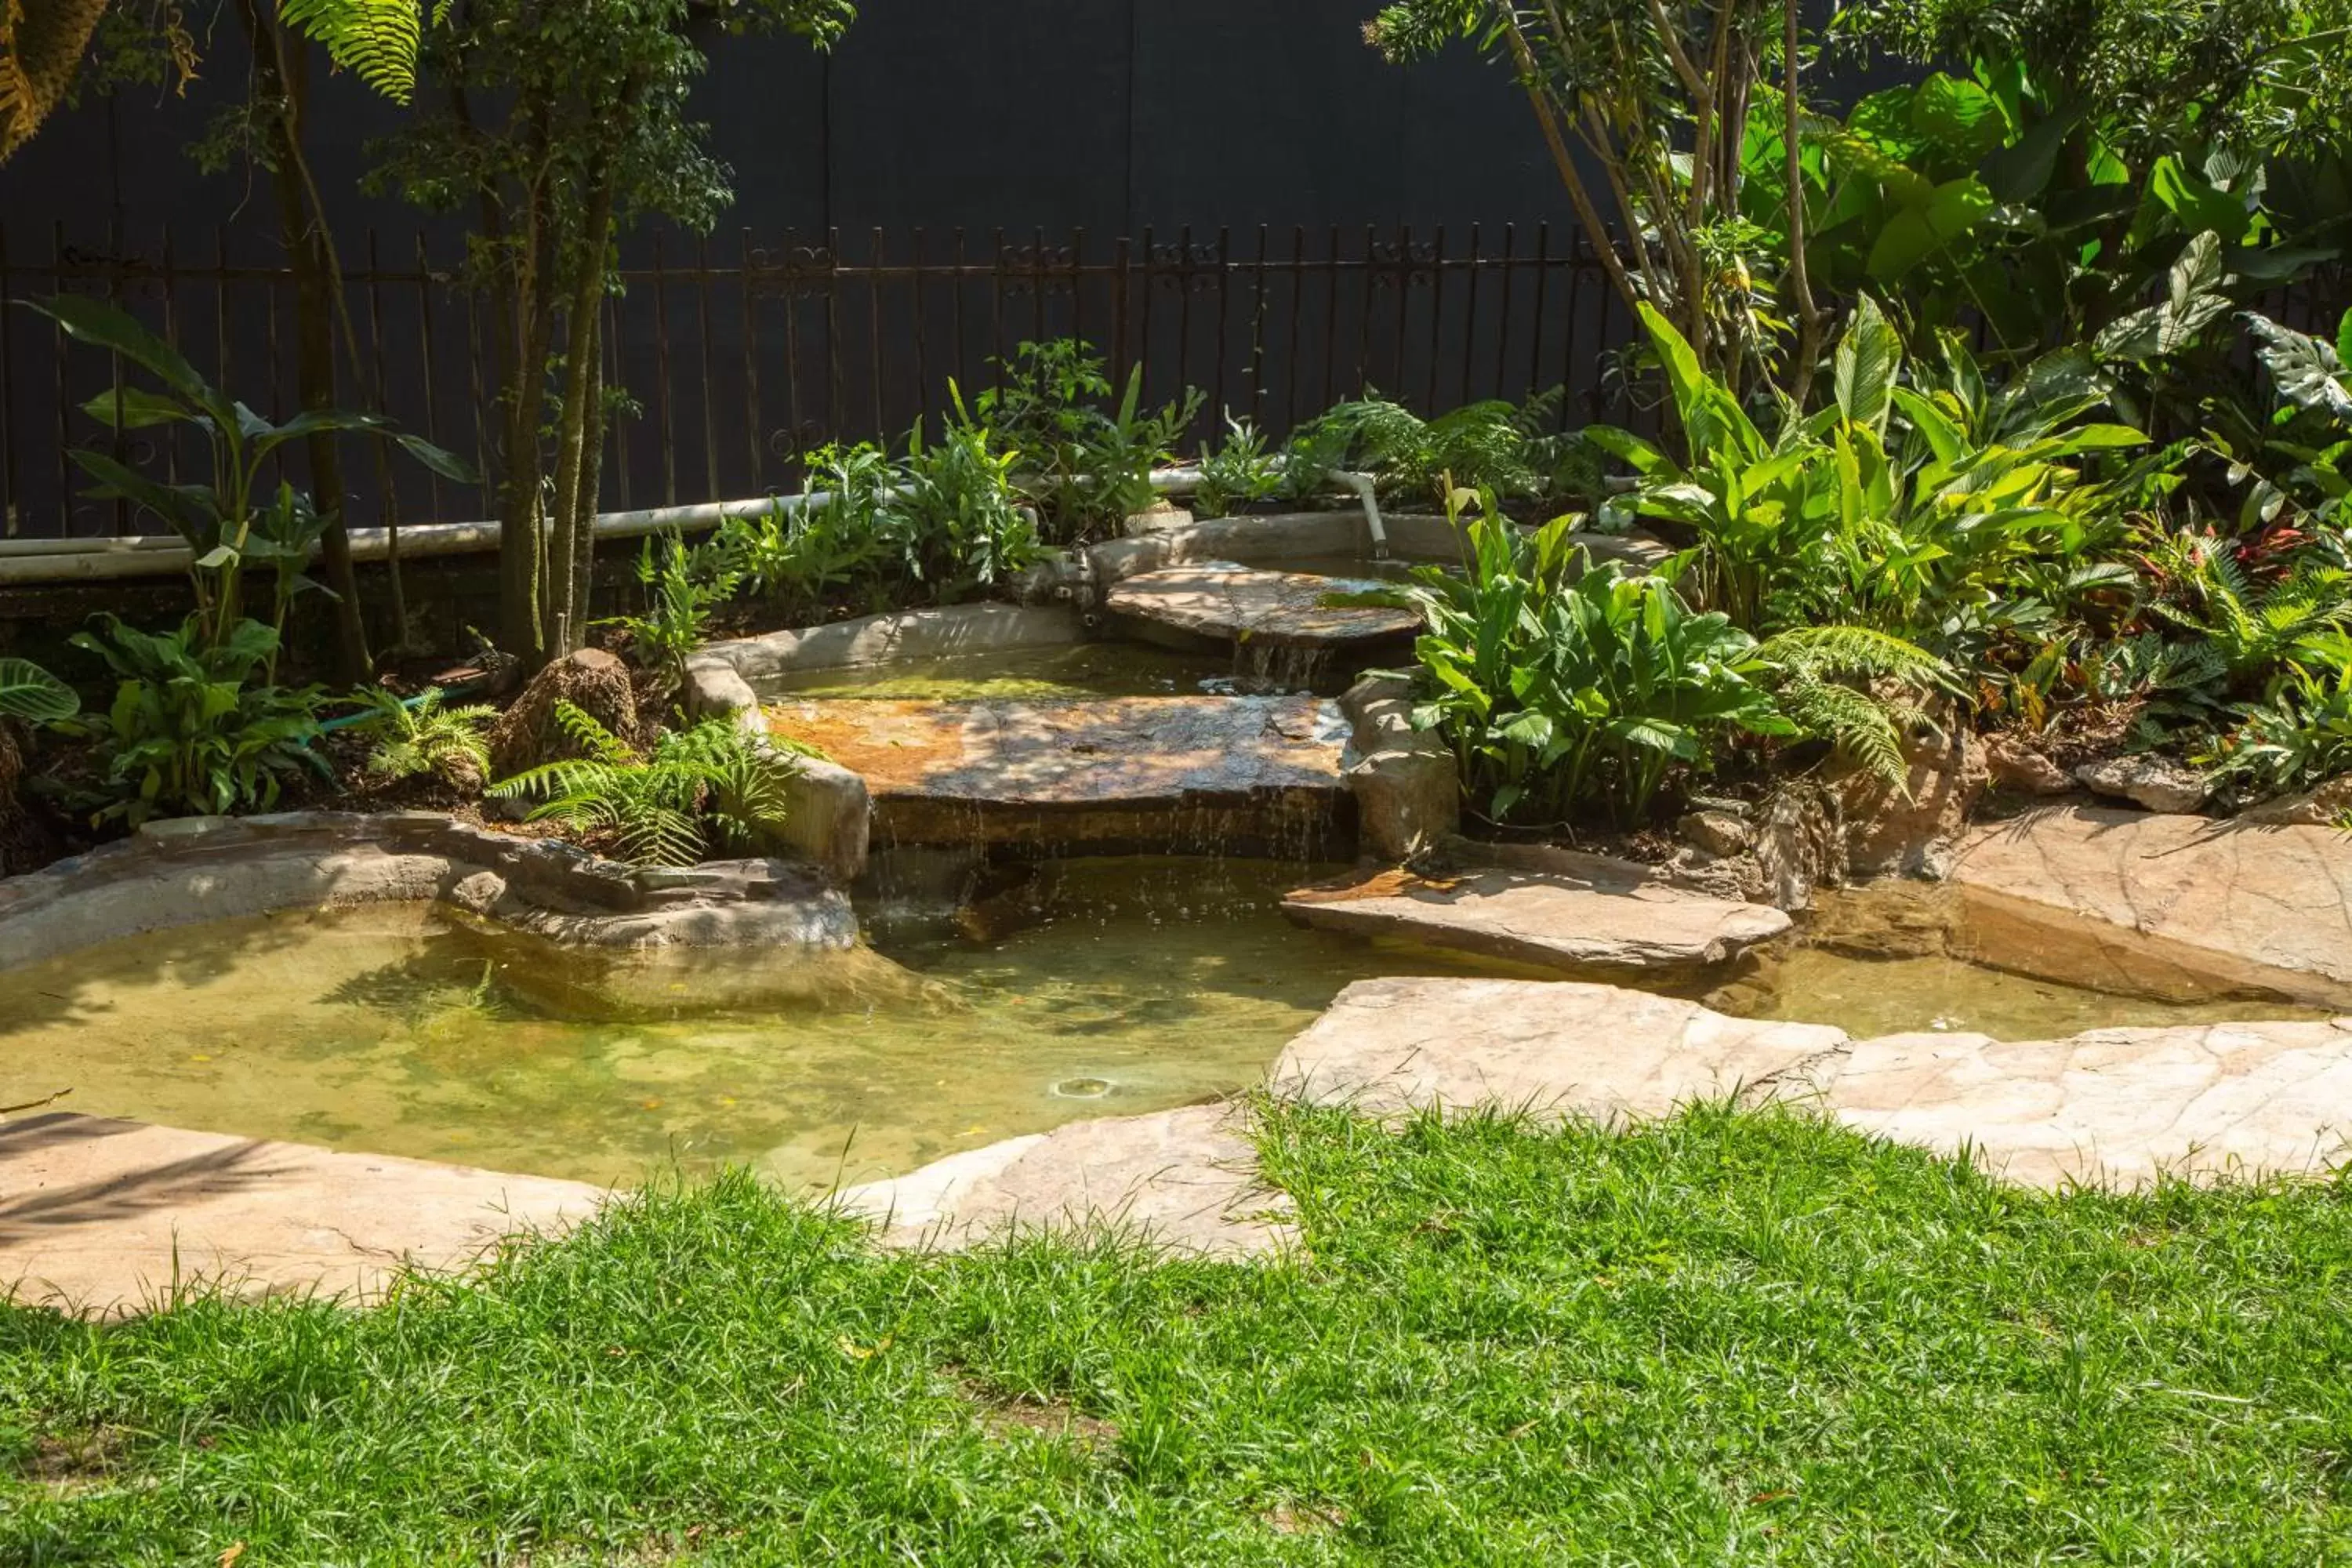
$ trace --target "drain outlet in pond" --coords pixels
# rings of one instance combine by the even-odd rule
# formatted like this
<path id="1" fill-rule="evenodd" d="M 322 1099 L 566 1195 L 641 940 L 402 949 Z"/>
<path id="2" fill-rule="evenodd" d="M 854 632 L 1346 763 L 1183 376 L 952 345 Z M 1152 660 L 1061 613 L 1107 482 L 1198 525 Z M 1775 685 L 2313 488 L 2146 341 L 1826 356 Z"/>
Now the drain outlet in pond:
<path id="1" fill-rule="evenodd" d="M 1114 1085 L 1108 1080 L 1097 1078 L 1080 1077 L 1061 1080 L 1053 1085 L 1052 1093 L 1057 1097 L 1078 1100 L 1089 1100 L 1104 1098 L 1113 1091 Z"/>

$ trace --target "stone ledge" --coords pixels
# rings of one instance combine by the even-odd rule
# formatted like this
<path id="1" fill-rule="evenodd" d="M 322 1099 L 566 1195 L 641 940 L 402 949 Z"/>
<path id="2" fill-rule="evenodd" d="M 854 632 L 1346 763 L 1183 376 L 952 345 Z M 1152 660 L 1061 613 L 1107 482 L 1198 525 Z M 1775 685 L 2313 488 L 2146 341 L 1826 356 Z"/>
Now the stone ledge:
<path id="1" fill-rule="evenodd" d="M 171 927 L 299 909 L 394 901 L 436 901 L 571 946 L 621 950 L 753 944 L 836 951 L 855 945 L 857 927 L 846 898 L 798 863 L 780 860 L 711 862 L 687 871 L 630 868 L 559 842 L 499 834 L 435 813 L 362 815 L 320 812 L 231 818 L 177 818 L 151 823 L 131 837 L 26 876 L 0 880 L 0 970 L 58 956 L 93 944 Z"/>
<path id="2" fill-rule="evenodd" d="M 377 1296 L 404 1263 L 443 1271 L 470 1265 L 509 1235 L 560 1229 L 590 1217 L 605 1194 L 584 1184 L 73 1115 L 49 1114 L 0 1124 L 0 1292 L 21 1304 L 106 1317 L 138 1311 L 168 1298 L 176 1285 L 200 1280 L 239 1295 Z"/>

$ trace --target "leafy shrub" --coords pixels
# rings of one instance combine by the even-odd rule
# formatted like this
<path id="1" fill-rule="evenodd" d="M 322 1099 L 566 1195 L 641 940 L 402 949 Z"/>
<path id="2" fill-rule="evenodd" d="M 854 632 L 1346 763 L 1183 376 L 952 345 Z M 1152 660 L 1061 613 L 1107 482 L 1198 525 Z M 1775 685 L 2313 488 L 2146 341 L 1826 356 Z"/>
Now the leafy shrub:
<path id="1" fill-rule="evenodd" d="M 936 443 L 927 443 L 919 423 L 909 434 L 906 458 L 896 463 L 877 445 L 829 446 L 812 455 L 809 479 L 820 501 L 793 510 L 780 502 L 762 517 L 728 520 L 717 536 L 714 553 L 725 570 L 772 604 L 808 615 L 842 597 L 877 609 L 914 601 L 948 605 L 1011 581 L 1044 555 L 1045 548 L 1010 479 L 1015 456 L 993 450 L 987 432 L 967 422 L 955 422 Z"/>
<path id="2" fill-rule="evenodd" d="M 1224 440 L 1203 450 L 1201 462 L 1202 479 L 1193 497 L 1196 514 L 1212 518 L 1230 515 L 1255 502 L 1269 500 L 1284 492 L 1286 477 L 1282 458 L 1270 447 L 1263 433 L 1250 421 L 1226 412 Z"/>
<path id="3" fill-rule="evenodd" d="M 919 422 L 908 437 L 908 455 L 899 468 L 898 490 L 879 509 L 877 529 L 896 550 L 896 564 L 938 605 L 959 603 L 977 591 L 1003 585 L 1034 564 L 1045 552 L 1030 513 L 1023 506 L 1011 480 L 1016 455 L 992 450 L 986 431 L 967 422 L 952 423 L 936 443 L 926 444 Z"/>
<path id="4" fill-rule="evenodd" d="M 1088 342 L 1067 339 L 1019 344 L 1013 357 L 1000 363 L 1002 384 L 979 394 L 968 423 L 984 431 L 992 450 L 1011 458 L 1023 485 L 1042 505 L 1053 540 L 1064 543 L 1118 528 L 1125 517 L 1150 507 L 1155 496 L 1150 482 L 1153 468 L 1171 460 L 1199 412 L 1204 396 L 1194 388 L 1154 412 L 1141 406 L 1143 366 L 1134 366 L 1115 405 L 1104 363 Z"/>
<path id="5" fill-rule="evenodd" d="M 2079 357 L 2056 354 L 1994 391 L 1963 345 L 1948 340 L 1940 367 L 1916 367 L 1914 386 L 1898 384 L 1906 362 L 1899 335 L 1866 300 L 1842 335 L 1834 357 L 1835 402 L 1808 417 L 1788 409 L 1769 439 L 1724 383 L 1705 374 L 1675 329 L 1653 310 L 1643 313 L 1675 402 L 1688 462 L 1626 432 L 1595 427 L 1585 434 L 1636 470 L 1632 510 L 1688 530 L 1684 579 L 1702 602 L 1755 632 L 1832 621 L 1865 625 L 1982 664 L 2004 627 L 2030 629 L 2055 612 L 2052 604 L 2133 582 L 2127 568 L 2093 559 L 2124 527 L 2111 488 L 2084 479 L 2081 458 L 2146 444 L 2138 430 L 2084 420 L 2104 401 L 2103 384 Z"/>
<path id="6" fill-rule="evenodd" d="M 499 710 L 488 705 L 446 706 L 446 692 L 437 687 L 428 689 L 411 701 L 378 686 L 355 693 L 366 714 L 352 729 L 373 742 L 366 769 L 370 775 L 388 784 L 429 773 L 467 794 L 480 788 L 490 763 L 487 731 Z"/>
<path id="7" fill-rule="evenodd" d="M 576 706 L 565 701 L 556 706 L 557 721 L 583 756 L 550 763 L 490 785 L 491 797 L 536 801 L 530 820 L 559 822 L 596 848 L 642 865 L 692 865 L 712 848 L 747 850 L 772 837 L 783 827 L 787 811 L 784 787 L 794 768 L 789 756 L 746 735 L 730 719 L 714 719 L 682 731 L 664 731 L 642 755 Z"/>
<path id="8" fill-rule="evenodd" d="M 317 688 L 282 689 L 260 679 L 278 650 L 278 636 L 271 626 L 246 619 L 216 637 L 199 613 L 168 634 L 145 634 L 108 615 L 100 632 L 76 634 L 72 644 L 101 658 L 120 679 L 110 709 L 68 721 L 67 731 L 92 739 L 104 792 L 92 802 L 98 820 L 119 819 L 134 826 L 159 816 L 225 814 L 273 807 L 287 779 L 307 771 L 331 781 L 331 770 L 313 746 L 321 731 L 316 715 L 322 695 Z"/>
<path id="9" fill-rule="evenodd" d="M 1888 634 L 1854 626 L 1802 627 L 1760 643 L 1721 613 L 1692 610 L 1665 575 L 1630 576 L 1615 563 L 1591 569 L 1570 541 L 1568 517 L 1523 534 L 1485 497 L 1467 531 L 1472 553 L 1461 574 L 1421 567 L 1407 586 L 1353 596 L 1353 602 L 1397 604 L 1419 611 L 1427 629 L 1418 640 L 1416 727 L 1438 732 L 1454 750 L 1467 795 L 1494 820 L 1559 821 L 1579 807 L 1599 805 L 1622 824 L 1643 820 L 1675 767 L 1703 773 L 1713 765 L 1718 743 L 1738 732 L 1761 738 L 1828 740 L 1877 773 L 1901 777 L 1899 722 L 1911 717 L 1846 679 L 1890 679 L 1916 687 L 1940 683 L 1944 667 L 1927 653 Z M 1448 501 L 1458 526 L 1462 491 Z"/>
<path id="10" fill-rule="evenodd" d="M 1371 472 L 1381 491 L 1442 504 L 1449 489 L 1456 486 L 1511 500 L 1553 495 L 1576 443 L 1546 432 L 1557 415 L 1559 393 L 1555 390 L 1520 405 L 1503 401 L 1478 402 L 1425 420 L 1407 408 L 1372 394 L 1363 400 L 1343 403 L 1300 428 L 1286 455 L 1286 479 L 1291 493 L 1301 494 L 1326 485 L 1334 472 Z"/>
<path id="11" fill-rule="evenodd" d="M 732 598 L 742 579 L 725 545 L 689 547 L 676 531 L 645 539 L 635 573 L 646 590 L 646 608 L 643 614 L 611 617 L 602 623 L 625 630 L 640 664 L 675 681 L 683 681 L 686 659 L 709 638 L 710 611 Z"/>
<path id="12" fill-rule="evenodd" d="M 2297 648 L 2297 657 L 2273 683 L 2263 700 L 2240 707 L 2238 727 L 2211 757 L 2216 781 L 2258 797 L 2307 787 L 2352 770 L 2352 638 L 2337 630 L 2305 639 Z"/>

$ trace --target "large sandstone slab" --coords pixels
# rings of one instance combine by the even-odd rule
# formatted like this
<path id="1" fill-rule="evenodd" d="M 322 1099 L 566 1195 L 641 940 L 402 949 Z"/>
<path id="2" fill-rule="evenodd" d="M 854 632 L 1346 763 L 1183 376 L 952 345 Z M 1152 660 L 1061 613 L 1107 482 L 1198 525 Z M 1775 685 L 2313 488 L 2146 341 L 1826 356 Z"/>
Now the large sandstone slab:
<path id="1" fill-rule="evenodd" d="M 1489 868 L 1441 877 L 1396 871 L 1297 891 L 1285 900 L 1284 913 L 1302 925 L 1370 937 L 1384 937 L 1577 973 L 1604 970 L 1657 971 L 1717 964 L 1789 931 L 1791 919 L 1777 908 L 1706 897 L 1652 879 L 1638 868 L 1595 858 L 1589 876 Z"/>
<path id="2" fill-rule="evenodd" d="M 1252 842 L 1306 852 L 1348 836 L 1354 818 L 1342 772 L 1349 726 L 1336 704 L 1309 698 L 1148 697 L 1039 702 L 787 700 L 769 710 L 773 731 L 815 746 L 864 778 L 874 800 L 876 833 L 882 842 L 907 845 L 1113 846 L 1196 848 Z"/>
<path id="3" fill-rule="evenodd" d="M 1265 1188 L 1255 1173 L 1255 1151 L 1236 1107 L 1208 1104 L 1136 1117 L 1084 1121 L 950 1157 L 900 1178 L 851 1189 L 840 1194 L 845 1209 L 877 1220 L 885 1246 L 955 1249 L 1022 1229 L 1104 1228 L 1141 1236 L 1171 1251 L 1213 1257 L 1241 1257 L 1277 1251 L 1292 1242 L 1288 1199 Z"/>
<path id="4" fill-rule="evenodd" d="M 1329 1010 L 1287 1047 L 1271 1074 L 1274 1092 L 1312 1102 L 1345 1104 L 1376 1116 L 1438 1107 L 1462 1110 L 1493 1108 L 1613 1123 L 1664 1116 L 1690 1101 L 1738 1096 L 1754 1098 L 1800 1090 L 1848 1044 L 1845 1032 L 1830 1026 L 1731 1018 L 1692 1003 L 1601 984 L 1494 980 L 1396 979 L 1359 982 L 1344 990 Z"/>
<path id="5" fill-rule="evenodd" d="M 2328 826 L 2254 826 L 2188 816 L 2073 806 L 2048 810 L 1978 830 L 1963 845 L 1951 878 L 1962 889 L 1973 950 L 1969 956 L 1997 966 L 2099 989 L 2183 998 L 2210 994 L 2216 987 L 2266 992 L 2326 1006 L 2352 1005 L 2352 839 Z"/>
<path id="6" fill-rule="evenodd" d="M 2352 1019 L 2328 1022 L 2258 1022 L 2181 1027 L 2105 1029 L 2056 1041 L 2000 1043 L 1979 1035 L 1910 1034 L 1858 1043 L 1828 1088 L 1827 1101 L 1840 1120 L 1861 1130 L 1951 1154 L 1966 1147 L 1984 1168 L 2014 1182 L 2053 1189 L 2071 1184 L 2136 1185 L 2163 1174 L 2297 1173 L 2335 1167 L 2352 1153 Z"/>
<path id="7" fill-rule="evenodd" d="M 216 1280 L 244 1294 L 375 1295 L 404 1262 L 441 1270 L 468 1265 L 505 1236 L 572 1225 L 593 1214 L 603 1194 L 583 1184 L 67 1114 L 47 1114 L 0 1123 L 0 1288 L 19 1303 L 102 1314 L 138 1310 L 169 1293 L 176 1281 Z"/>
<path id="8" fill-rule="evenodd" d="M 1372 607 L 1328 607 L 1321 603 L 1328 595 L 1364 591 L 1380 584 L 1254 568 L 1231 562 L 1208 562 L 1164 568 L 1125 578 L 1111 588 L 1105 603 L 1110 614 L 1129 629 L 1147 635 L 1155 630 L 1221 642 L 1322 651 L 1399 643 L 1418 632 L 1421 617 L 1412 611 Z"/>

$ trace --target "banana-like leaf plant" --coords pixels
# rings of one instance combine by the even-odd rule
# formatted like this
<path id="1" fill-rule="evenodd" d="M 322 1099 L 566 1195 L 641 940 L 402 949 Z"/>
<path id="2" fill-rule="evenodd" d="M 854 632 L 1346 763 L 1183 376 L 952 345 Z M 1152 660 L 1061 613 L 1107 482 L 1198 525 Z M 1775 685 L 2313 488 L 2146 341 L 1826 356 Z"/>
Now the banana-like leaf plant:
<path id="1" fill-rule="evenodd" d="M 273 422 L 213 385 L 173 346 L 117 305 L 93 297 L 71 294 L 27 303 L 79 342 L 107 350 L 147 372 L 160 384 L 152 388 L 120 384 L 81 405 L 100 424 L 122 433 L 184 424 L 202 433 L 210 457 L 210 482 L 172 484 L 150 479 L 104 452 L 77 448 L 68 455 L 99 485 L 88 493 L 95 499 L 123 500 L 158 517 L 189 546 L 199 614 L 212 640 L 226 637 L 243 618 L 242 579 L 248 567 L 281 570 L 278 617 L 299 584 L 286 586 L 281 569 L 307 556 L 318 535 L 318 521 L 308 501 L 281 487 L 273 498 L 263 483 L 264 468 L 281 446 L 321 433 L 358 432 L 390 439 L 433 471 L 458 482 L 472 482 L 475 475 L 460 458 L 377 416 L 333 410 L 306 410 L 281 423 Z"/>

